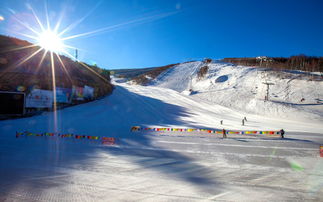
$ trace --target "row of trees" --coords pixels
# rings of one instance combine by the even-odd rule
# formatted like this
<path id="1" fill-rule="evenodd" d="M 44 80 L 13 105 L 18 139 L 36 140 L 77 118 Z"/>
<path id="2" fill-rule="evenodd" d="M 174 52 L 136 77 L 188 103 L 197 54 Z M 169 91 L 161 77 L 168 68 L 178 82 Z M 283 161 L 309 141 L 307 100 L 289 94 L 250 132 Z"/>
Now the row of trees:
<path id="1" fill-rule="evenodd" d="M 239 65 L 254 66 L 264 67 L 268 67 L 278 69 L 300 70 L 304 71 L 313 72 L 323 72 L 323 57 L 319 57 L 307 56 L 303 54 L 300 55 L 288 57 L 267 57 L 243 58 L 224 58 L 223 61 L 228 62 Z"/>

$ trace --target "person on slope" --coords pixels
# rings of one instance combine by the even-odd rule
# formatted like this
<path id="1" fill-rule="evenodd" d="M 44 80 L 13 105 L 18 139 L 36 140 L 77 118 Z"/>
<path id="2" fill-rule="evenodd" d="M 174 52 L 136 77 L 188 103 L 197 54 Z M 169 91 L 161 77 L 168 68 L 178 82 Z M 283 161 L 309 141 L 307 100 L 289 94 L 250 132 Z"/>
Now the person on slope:
<path id="1" fill-rule="evenodd" d="M 242 120 L 242 126 L 246 125 L 245 124 L 245 120 L 243 118 Z"/>
<path id="2" fill-rule="evenodd" d="M 281 138 L 284 138 L 285 131 L 282 129 L 280 131 Z"/>
<path id="3" fill-rule="evenodd" d="M 226 131 L 225 129 L 222 130 L 223 136 L 223 138 L 227 138 Z"/>

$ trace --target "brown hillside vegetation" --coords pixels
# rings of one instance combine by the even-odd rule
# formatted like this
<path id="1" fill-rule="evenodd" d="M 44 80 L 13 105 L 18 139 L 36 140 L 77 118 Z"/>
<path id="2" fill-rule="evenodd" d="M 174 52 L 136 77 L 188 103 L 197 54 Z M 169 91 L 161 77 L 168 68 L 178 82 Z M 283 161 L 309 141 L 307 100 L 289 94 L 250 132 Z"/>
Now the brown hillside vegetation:
<path id="1" fill-rule="evenodd" d="M 254 66 L 263 67 L 268 67 L 281 70 L 283 69 L 294 70 L 298 70 L 310 72 L 323 72 L 323 57 L 316 57 L 308 56 L 301 54 L 302 55 L 292 56 L 287 58 L 283 57 L 269 57 L 261 56 L 263 57 L 243 58 L 224 58 L 223 61 L 225 62 L 229 62 L 238 65 Z"/>
<path id="2" fill-rule="evenodd" d="M 160 67 L 152 68 L 152 70 L 148 71 L 133 78 L 131 79 L 136 83 L 141 85 L 145 85 L 147 84 L 152 80 L 156 78 L 158 76 L 163 72 L 168 69 L 178 64 L 178 63 L 176 64 L 172 64 Z"/>
<path id="3" fill-rule="evenodd" d="M 204 78 L 208 71 L 209 67 L 207 65 L 202 67 L 201 67 L 197 73 L 199 81 L 200 80 L 203 78 Z"/>
<path id="4" fill-rule="evenodd" d="M 0 34 L 0 91 L 15 91 L 18 86 L 25 86 L 27 89 L 32 86 L 36 86 L 41 89 L 50 90 L 52 89 L 52 79 L 51 58 L 48 52 L 45 56 L 45 51 L 40 51 L 32 57 L 30 59 L 29 56 L 36 52 L 39 48 L 26 41 L 10 37 L 2 36 Z M 82 87 L 86 85 L 93 87 L 96 91 L 94 93 L 96 97 L 102 96 L 112 92 L 113 88 L 110 82 L 110 78 L 109 71 L 93 66 L 71 60 L 71 59 L 65 56 L 60 56 L 61 60 L 64 65 L 62 65 L 59 58 L 54 54 L 55 73 L 56 85 L 59 87 L 72 88 L 73 85 Z M 27 59 L 29 59 L 25 62 L 22 62 Z M 43 62 L 39 65 L 41 60 Z M 85 67 L 88 66 L 90 70 Z"/>

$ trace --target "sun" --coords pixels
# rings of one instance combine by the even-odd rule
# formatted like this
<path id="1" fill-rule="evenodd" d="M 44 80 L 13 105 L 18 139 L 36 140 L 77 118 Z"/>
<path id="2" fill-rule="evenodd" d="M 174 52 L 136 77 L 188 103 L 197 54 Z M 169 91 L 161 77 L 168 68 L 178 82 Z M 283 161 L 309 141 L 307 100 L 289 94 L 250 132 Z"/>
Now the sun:
<path id="1" fill-rule="evenodd" d="M 86 19 L 91 14 L 92 14 L 99 4 L 98 4 L 85 15 L 75 22 L 69 25 L 64 29 L 59 31 L 63 14 L 59 17 L 55 26 L 51 30 L 51 21 L 48 14 L 47 5 L 46 1 L 44 1 L 45 5 L 46 24 L 42 23 L 33 8 L 30 4 L 26 4 L 27 8 L 31 11 L 35 21 L 38 25 L 37 27 L 31 26 L 24 19 L 20 19 L 14 16 L 13 17 L 14 20 L 24 27 L 28 29 L 28 33 L 16 33 L 22 36 L 32 39 L 34 44 L 12 49 L 9 51 L 25 49 L 36 47 L 39 49 L 33 52 L 21 59 L 21 61 L 14 66 L 20 66 L 41 52 L 43 53 L 39 62 L 38 67 L 39 69 L 46 58 L 49 54 L 50 58 L 52 81 L 53 97 L 54 105 L 53 103 L 54 119 L 53 118 L 54 126 L 54 131 L 57 132 L 56 91 L 56 86 L 55 65 L 60 65 L 67 74 L 68 77 L 70 77 L 61 57 L 61 54 L 68 56 L 73 59 L 78 63 L 91 72 L 105 81 L 109 83 L 107 79 L 86 64 L 78 60 L 77 55 L 74 56 L 67 51 L 69 49 L 73 49 L 77 53 L 78 48 L 63 43 L 68 40 L 86 36 L 89 36 L 110 31 L 133 24 L 140 24 L 154 21 L 177 13 L 178 12 L 172 12 L 164 13 L 131 20 L 122 23 L 101 28 L 83 33 L 63 37 L 64 34 L 67 33 Z M 0 21 L 3 20 L 2 16 L 0 16 Z"/>
<path id="2" fill-rule="evenodd" d="M 38 38 L 38 44 L 43 48 L 48 51 L 57 53 L 62 52 L 64 52 L 64 45 L 63 41 L 58 35 L 58 34 L 51 30 L 44 30 L 43 32 L 39 33 Z"/>

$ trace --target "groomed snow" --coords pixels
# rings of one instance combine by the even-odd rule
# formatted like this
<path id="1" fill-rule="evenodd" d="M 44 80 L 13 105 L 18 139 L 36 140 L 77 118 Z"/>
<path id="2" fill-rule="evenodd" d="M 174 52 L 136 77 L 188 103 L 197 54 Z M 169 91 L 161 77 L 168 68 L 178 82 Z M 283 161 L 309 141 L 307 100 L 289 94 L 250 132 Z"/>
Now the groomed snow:
<path id="1" fill-rule="evenodd" d="M 37 133 L 52 132 L 54 128 L 54 113 L 50 112 L 37 116 L 20 119 L 0 121 L 0 201 L 207 201 L 221 200 L 230 201 L 320 200 L 323 196 L 322 160 L 319 156 L 319 145 L 323 143 L 322 124 L 283 119 L 250 114 L 205 101 L 199 98 L 193 98 L 171 89 L 147 86 L 147 87 L 118 83 L 112 95 L 93 102 L 60 110 L 57 114 L 57 130 L 62 133 L 69 133 L 113 137 L 118 137 L 118 146 L 104 146 L 89 140 L 55 139 L 40 137 L 15 138 L 15 131 L 28 131 Z M 223 139 L 219 135 L 191 133 L 130 133 L 130 127 L 135 125 L 154 126 L 162 127 L 213 128 L 265 130 L 276 130 L 282 128 L 286 130 L 286 139 L 259 137 L 234 136 Z M 247 115 L 246 126 L 241 126 L 241 119 Z M 220 125 L 219 120 L 224 120 L 224 125 Z"/>

